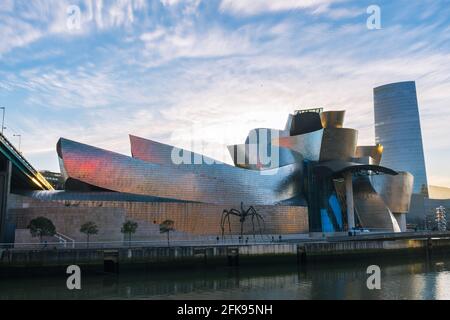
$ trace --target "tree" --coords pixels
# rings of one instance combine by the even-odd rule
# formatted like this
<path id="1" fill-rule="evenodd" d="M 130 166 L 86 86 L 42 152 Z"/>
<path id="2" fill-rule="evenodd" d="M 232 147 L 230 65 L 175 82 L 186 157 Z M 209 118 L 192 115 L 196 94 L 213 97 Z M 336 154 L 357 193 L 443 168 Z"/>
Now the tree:
<path id="1" fill-rule="evenodd" d="M 136 231 L 138 227 L 138 223 L 130 220 L 127 220 L 123 225 L 121 231 L 121 233 L 125 234 L 129 236 L 129 243 L 131 246 L 131 237 Z"/>
<path id="2" fill-rule="evenodd" d="M 30 229 L 30 234 L 31 232 L 32 237 L 39 237 L 41 244 L 42 242 L 42 238 L 45 236 L 54 236 L 56 233 L 56 228 L 51 220 L 48 219 L 44 217 L 39 217 L 30 221 L 30 222 L 27 228 Z"/>
<path id="3" fill-rule="evenodd" d="M 94 222 L 90 221 L 83 224 L 80 229 L 80 232 L 86 234 L 87 236 L 87 247 L 89 247 L 90 235 L 93 235 L 98 234 L 98 227 Z"/>
<path id="4" fill-rule="evenodd" d="M 174 226 L 174 221 L 170 220 L 166 220 L 160 224 L 160 234 L 167 233 L 167 236 L 168 246 L 170 246 L 170 232 L 175 231 Z"/>

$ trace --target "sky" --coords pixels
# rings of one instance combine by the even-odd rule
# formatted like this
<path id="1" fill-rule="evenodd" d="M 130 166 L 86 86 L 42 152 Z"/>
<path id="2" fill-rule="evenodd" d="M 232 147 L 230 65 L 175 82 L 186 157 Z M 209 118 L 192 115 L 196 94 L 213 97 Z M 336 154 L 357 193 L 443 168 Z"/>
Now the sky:
<path id="1" fill-rule="evenodd" d="M 31 0 L 0 0 L 0 106 L 6 108 L 5 135 L 18 146 L 21 134 L 21 151 L 37 169 L 59 171 L 56 142 L 63 137 L 129 155 L 130 151 L 128 133 L 193 150 L 226 162 L 231 162 L 225 145 L 243 143 L 250 129 L 260 127 L 283 128 L 288 115 L 297 109 L 321 107 L 327 110 L 347 110 L 345 125 L 359 130 L 359 145 L 374 144 L 373 88 L 386 83 L 414 80 L 417 86 L 428 178 L 430 184 L 450 187 L 450 0 L 390 1 L 364 0 Z M 380 7 L 380 29 L 368 28 L 367 22 L 373 13 L 366 11 L 371 4 Z"/>

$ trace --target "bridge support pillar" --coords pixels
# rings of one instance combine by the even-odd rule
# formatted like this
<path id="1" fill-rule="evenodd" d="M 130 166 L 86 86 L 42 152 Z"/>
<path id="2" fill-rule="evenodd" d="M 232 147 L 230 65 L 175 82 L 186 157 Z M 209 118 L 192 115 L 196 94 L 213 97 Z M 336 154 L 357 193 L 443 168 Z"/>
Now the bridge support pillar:
<path id="1" fill-rule="evenodd" d="M 10 160 L 4 158 L 0 160 L 0 243 L 10 242 L 14 239 L 8 239 L 7 234 L 7 227 L 8 205 L 8 199 L 10 192 L 11 181 L 12 165 Z"/>

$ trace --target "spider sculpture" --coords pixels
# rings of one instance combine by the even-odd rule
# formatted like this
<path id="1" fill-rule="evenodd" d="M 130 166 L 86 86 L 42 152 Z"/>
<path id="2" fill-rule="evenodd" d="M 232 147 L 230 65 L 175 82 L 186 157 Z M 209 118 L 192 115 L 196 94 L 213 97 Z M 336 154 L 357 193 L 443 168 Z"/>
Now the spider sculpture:
<path id="1" fill-rule="evenodd" d="M 241 239 L 243 239 L 243 230 L 244 224 L 248 217 L 251 217 L 253 236 L 255 239 L 255 218 L 258 225 L 261 236 L 262 236 L 262 231 L 264 227 L 265 222 L 263 217 L 259 214 L 257 212 L 253 206 L 251 206 L 245 211 L 243 202 L 241 202 L 241 209 L 240 211 L 236 209 L 224 210 L 222 214 L 221 220 L 222 238 L 224 238 L 225 228 L 226 222 L 228 225 L 228 229 L 231 234 L 231 229 L 230 216 L 234 216 L 239 217 L 240 225 L 241 225 L 240 232 Z M 262 222 L 263 228 L 260 227 Z"/>

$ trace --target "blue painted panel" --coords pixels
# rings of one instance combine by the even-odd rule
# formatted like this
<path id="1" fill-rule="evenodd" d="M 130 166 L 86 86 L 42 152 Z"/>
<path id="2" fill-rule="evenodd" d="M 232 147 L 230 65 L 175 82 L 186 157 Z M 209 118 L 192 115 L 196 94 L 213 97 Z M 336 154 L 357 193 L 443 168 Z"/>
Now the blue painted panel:
<path id="1" fill-rule="evenodd" d="M 335 231 L 332 223 L 330 219 L 329 218 L 328 213 L 326 209 L 321 209 L 321 213 L 322 225 L 322 232 L 333 232 Z"/>
<path id="2" fill-rule="evenodd" d="M 336 195 L 332 194 L 329 199 L 329 204 L 332 209 L 335 216 L 340 229 L 341 231 L 343 228 L 343 220 L 341 208 L 338 200 L 336 196 Z"/>

